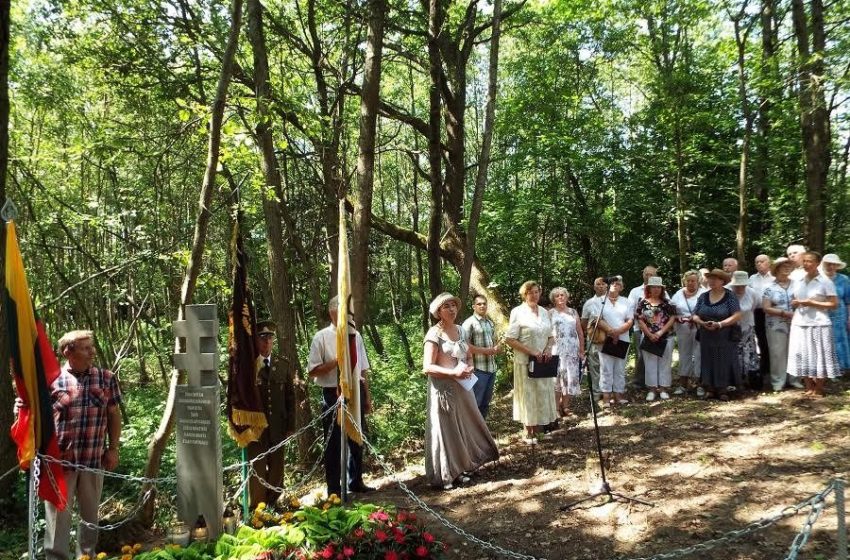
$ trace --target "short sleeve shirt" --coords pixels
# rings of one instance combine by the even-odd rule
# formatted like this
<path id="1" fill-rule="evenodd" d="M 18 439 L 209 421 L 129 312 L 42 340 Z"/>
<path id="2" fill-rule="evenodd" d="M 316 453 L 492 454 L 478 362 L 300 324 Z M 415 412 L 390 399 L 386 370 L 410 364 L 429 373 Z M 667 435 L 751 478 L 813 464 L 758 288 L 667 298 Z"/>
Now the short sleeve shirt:
<path id="1" fill-rule="evenodd" d="M 634 315 L 635 321 L 641 320 L 649 328 L 650 332 L 655 333 L 661 330 L 676 314 L 676 308 L 669 302 L 663 299 L 657 306 L 645 299 L 641 299 L 636 306 Z"/>
<path id="2" fill-rule="evenodd" d="M 785 311 L 793 311 L 790 304 L 792 284 L 789 284 L 788 289 L 784 288 L 775 281 L 766 287 L 763 293 L 763 300 L 769 300 L 772 307 Z M 766 328 L 773 331 L 789 333 L 789 320 L 769 314 L 765 314 L 765 320 Z"/>
<path id="3" fill-rule="evenodd" d="M 337 355 L 336 332 L 336 327 L 331 324 L 316 333 L 311 343 L 307 369 L 309 372 L 326 362 L 336 359 Z M 357 330 L 349 329 L 355 336 L 357 355 L 357 362 L 360 366 L 361 372 L 371 369 L 365 349 L 362 337 Z M 322 387 L 338 387 L 338 368 L 334 368 L 322 375 L 314 377 L 315 383 Z"/>
<path id="4" fill-rule="evenodd" d="M 474 313 L 464 321 L 462 327 L 467 343 L 478 347 L 491 348 L 495 346 L 494 341 L 494 323 L 486 316 L 482 317 Z M 473 353 L 473 367 L 481 371 L 490 372 L 495 372 L 497 368 L 494 356 Z"/>
<path id="5" fill-rule="evenodd" d="M 73 463 L 95 468 L 100 468 L 106 442 L 108 409 L 121 404 L 122 398 L 116 377 L 112 372 L 94 367 L 85 372 L 72 372 L 69 365 L 65 364 L 51 387 L 54 414 L 61 457 Z"/>
<path id="6" fill-rule="evenodd" d="M 694 315 L 698 315 L 703 321 L 714 321 L 719 322 L 730 317 L 740 310 L 740 306 L 738 298 L 727 289 L 724 289 L 724 295 L 719 301 L 712 303 L 710 299 L 710 291 L 705 292 L 699 296 L 696 306 L 694 310 Z"/>
<path id="7" fill-rule="evenodd" d="M 823 274 L 819 274 L 810 281 L 806 276 L 794 282 L 791 289 L 793 299 L 811 299 L 815 301 L 826 301 L 828 297 L 837 295 L 834 283 Z M 809 306 L 797 306 L 792 321 L 792 325 L 799 326 L 830 326 L 831 322 L 827 311 Z"/>
<path id="8" fill-rule="evenodd" d="M 634 312 L 632 304 L 627 298 L 621 296 L 614 302 L 609 298 L 604 304 L 601 317 L 603 321 L 613 328 L 619 328 L 631 319 Z M 629 342 L 629 337 L 628 331 L 620 335 L 619 340 Z"/>

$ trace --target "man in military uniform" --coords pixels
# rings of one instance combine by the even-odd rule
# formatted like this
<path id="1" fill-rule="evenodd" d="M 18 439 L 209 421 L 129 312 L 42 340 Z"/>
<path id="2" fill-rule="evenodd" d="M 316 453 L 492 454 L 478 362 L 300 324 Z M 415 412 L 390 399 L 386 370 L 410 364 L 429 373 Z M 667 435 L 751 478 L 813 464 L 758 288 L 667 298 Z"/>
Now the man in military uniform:
<path id="1" fill-rule="evenodd" d="M 286 390 L 286 370 L 284 362 L 273 353 L 276 325 L 271 321 L 262 321 L 257 324 L 256 348 L 258 353 L 256 380 L 268 423 L 259 440 L 248 445 L 247 450 L 248 456 L 251 460 L 275 446 L 291 433 L 294 414 L 294 406 L 292 393 Z M 253 463 L 256 474 L 271 486 L 281 487 L 282 483 L 284 463 L 284 449 L 281 448 Z M 255 508 L 260 502 L 273 503 L 278 499 L 279 493 L 267 487 L 253 476 L 250 481 L 250 493 L 251 509 Z"/>

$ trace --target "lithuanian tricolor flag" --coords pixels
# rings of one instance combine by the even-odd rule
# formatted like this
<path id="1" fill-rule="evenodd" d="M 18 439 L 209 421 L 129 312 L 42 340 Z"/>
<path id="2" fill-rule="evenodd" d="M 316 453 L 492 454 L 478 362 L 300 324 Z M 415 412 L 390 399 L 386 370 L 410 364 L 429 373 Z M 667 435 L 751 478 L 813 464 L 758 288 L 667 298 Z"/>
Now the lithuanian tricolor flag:
<path id="1" fill-rule="evenodd" d="M 18 395 L 25 403 L 11 429 L 11 437 L 17 443 L 19 467 L 27 470 L 36 454 L 59 458 L 51 398 L 51 385 L 59 375 L 60 367 L 42 324 L 35 315 L 13 221 L 6 223 L 5 266 L 5 301 L 11 365 Z M 54 462 L 41 461 L 39 495 L 60 509 L 65 508 L 67 493 L 61 465 Z"/>

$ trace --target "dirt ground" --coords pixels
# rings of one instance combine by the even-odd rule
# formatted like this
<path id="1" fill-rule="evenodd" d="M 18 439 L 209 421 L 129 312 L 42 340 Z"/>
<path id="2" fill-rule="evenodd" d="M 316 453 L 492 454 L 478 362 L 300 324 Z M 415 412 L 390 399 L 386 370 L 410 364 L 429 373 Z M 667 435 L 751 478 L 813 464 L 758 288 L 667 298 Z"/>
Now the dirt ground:
<path id="1" fill-rule="evenodd" d="M 481 469 L 469 484 L 449 491 L 434 490 L 425 483 L 422 466 L 412 466 L 397 475 L 430 507 L 475 536 L 516 552 L 547 559 L 564 558 L 598 559 L 620 557 L 645 557 L 706 541 L 774 514 L 821 491 L 833 477 L 846 477 L 850 455 L 850 379 L 829 384 L 826 398 L 812 400 L 795 389 L 777 394 L 753 393 L 727 403 L 678 396 L 666 402 L 643 403 L 642 394 L 631 395 L 633 402 L 598 417 L 610 490 L 654 504 L 590 501 L 564 512 L 560 507 L 585 497 L 600 481 L 592 418 L 586 393 L 574 407 L 580 413 L 564 422 L 549 440 L 532 447 L 521 442 L 520 425 L 510 420 L 511 394 L 501 396 L 491 408 L 490 426 L 502 452 L 500 460 Z M 695 552 L 687 558 L 734 560 L 786 558 L 792 541 L 806 519 L 808 509 L 767 529 L 706 551 Z M 836 512 L 832 496 L 799 559 L 831 559 L 836 551 Z M 449 557 L 465 559 L 497 558 L 496 554 L 455 535 L 432 519 L 428 525 L 452 545 Z M 415 504 L 387 477 L 371 480 L 381 491 L 369 495 L 370 501 L 392 503 L 415 510 Z"/>

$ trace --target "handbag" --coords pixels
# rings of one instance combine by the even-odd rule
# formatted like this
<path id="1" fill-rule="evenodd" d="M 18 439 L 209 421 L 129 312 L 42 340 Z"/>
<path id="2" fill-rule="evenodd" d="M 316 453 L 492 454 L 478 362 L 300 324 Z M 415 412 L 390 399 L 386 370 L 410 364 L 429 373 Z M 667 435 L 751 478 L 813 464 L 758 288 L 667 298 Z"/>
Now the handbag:
<path id="1" fill-rule="evenodd" d="M 639 348 L 652 354 L 659 357 L 663 356 L 667 347 L 667 338 L 666 336 L 656 341 L 652 341 L 645 335 L 641 337 L 641 342 Z"/>
<path id="2" fill-rule="evenodd" d="M 614 340 L 607 336 L 600 351 L 608 355 L 622 359 L 625 359 L 628 353 L 630 343 L 626 341 L 622 341 L 618 339 Z"/>
<path id="3" fill-rule="evenodd" d="M 536 356 L 530 356 L 528 364 L 528 378 L 553 378 L 557 376 L 559 361 L 559 356 L 553 355 L 546 361 L 537 361 Z"/>
<path id="4" fill-rule="evenodd" d="M 599 345 L 604 343 L 606 336 L 606 330 L 609 328 L 606 322 L 599 317 L 590 321 L 588 325 L 588 330 L 593 335 L 590 343 Z"/>
<path id="5" fill-rule="evenodd" d="M 728 328 L 728 335 L 731 342 L 739 342 L 743 339 L 743 334 L 742 329 L 740 325 L 736 323 Z"/>

